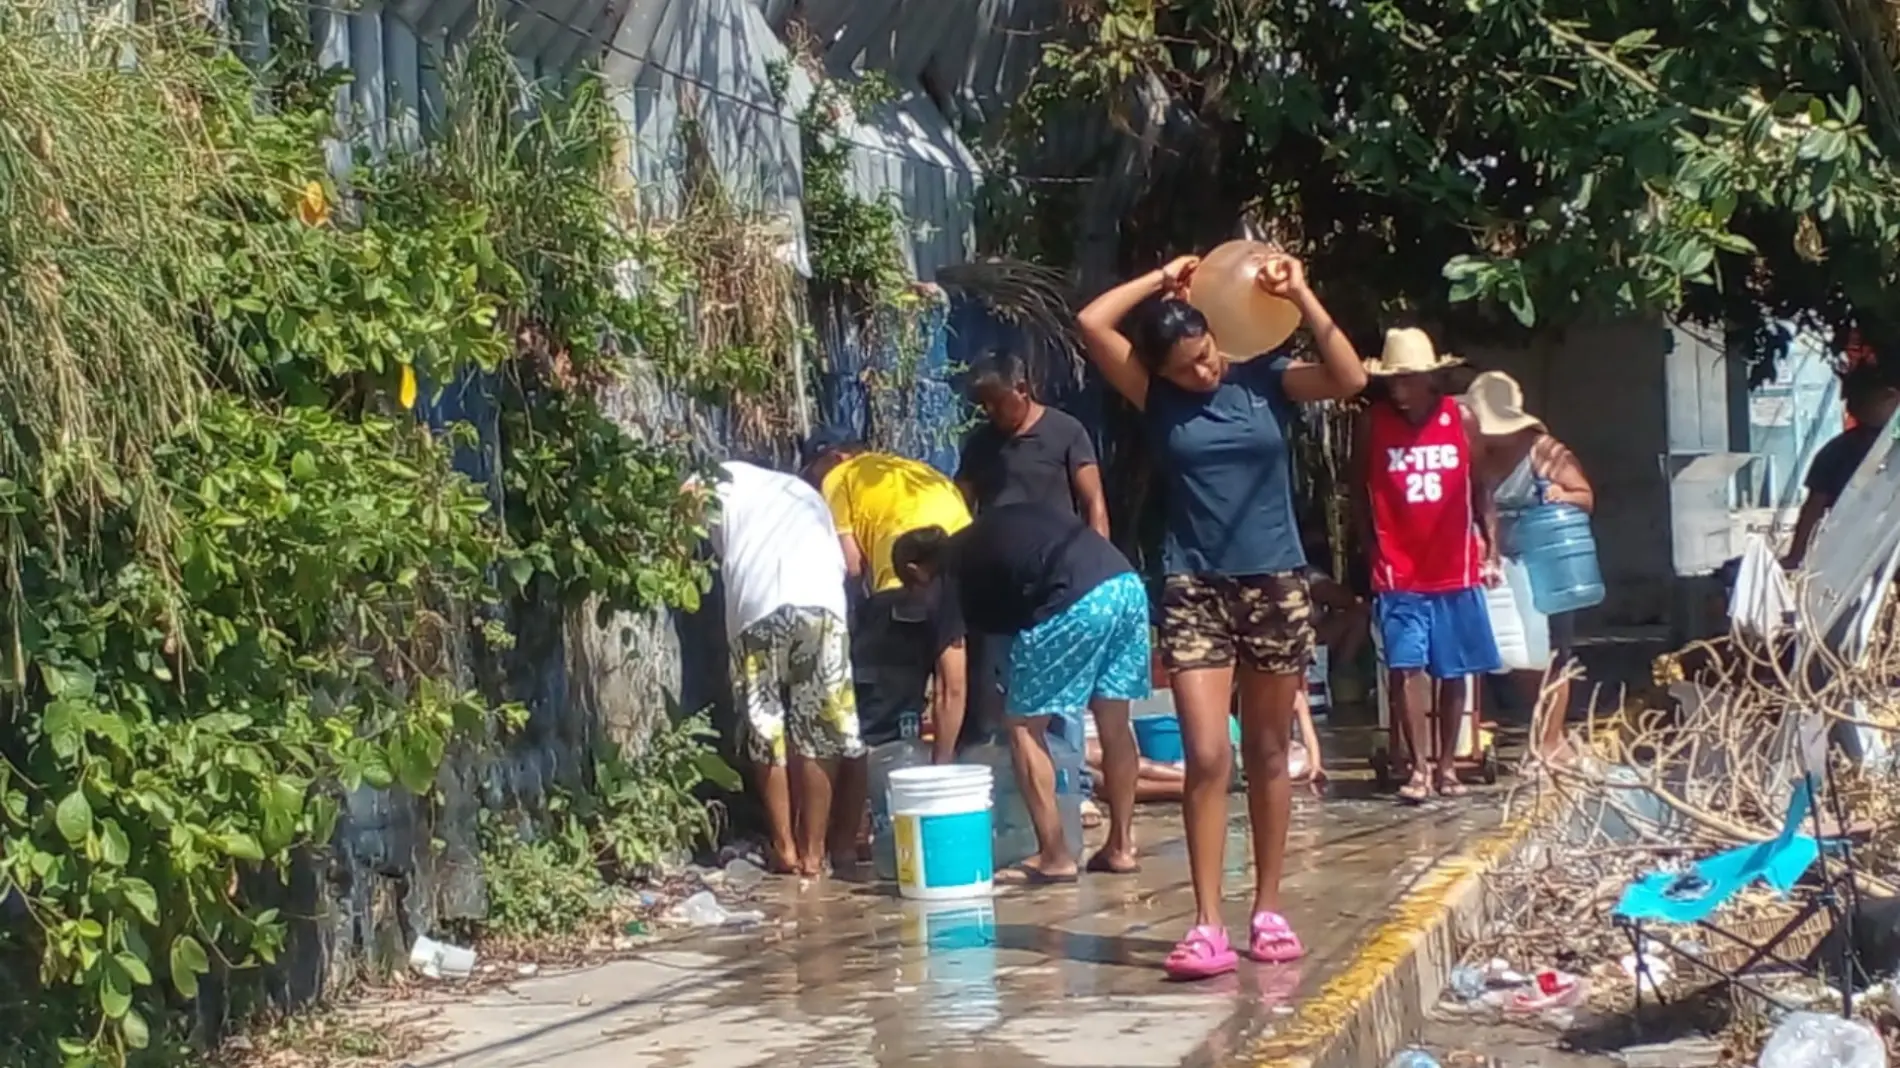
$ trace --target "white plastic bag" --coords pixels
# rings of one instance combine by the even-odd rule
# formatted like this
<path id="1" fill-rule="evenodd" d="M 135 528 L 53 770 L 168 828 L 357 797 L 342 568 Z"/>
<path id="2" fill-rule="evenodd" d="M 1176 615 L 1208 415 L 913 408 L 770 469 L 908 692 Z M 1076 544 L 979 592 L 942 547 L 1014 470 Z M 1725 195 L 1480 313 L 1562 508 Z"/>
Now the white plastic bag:
<path id="1" fill-rule="evenodd" d="M 1533 608 L 1528 569 L 1521 561 L 1505 558 L 1502 563 L 1504 582 L 1485 590 L 1485 601 L 1503 669 L 1510 671 L 1545 670 L 1551 661 L 1548 617 Z"/>
<path id="2" fill-rule="evenodd" d="M 1771 638 L 1786 628 L 1789 615 L 1796 609 L 1794 595 L 1771 546 L 1757 533 L 1749 537 L 1740 561 L 1730 598 L 1729 611 L 1731 621 L 1745 632 L 1760 638 Z"/>
<path id="3" fill-rule="evenodd" d="M 1774 1030 L 1759 1059 L 1759 1068 L 1887 1068 L 1888 1063 L 1882 1040 L 1872 1027 L 1862 1021 L 1808 1012 L 1795 1012 L 1786 1017 Z"/>

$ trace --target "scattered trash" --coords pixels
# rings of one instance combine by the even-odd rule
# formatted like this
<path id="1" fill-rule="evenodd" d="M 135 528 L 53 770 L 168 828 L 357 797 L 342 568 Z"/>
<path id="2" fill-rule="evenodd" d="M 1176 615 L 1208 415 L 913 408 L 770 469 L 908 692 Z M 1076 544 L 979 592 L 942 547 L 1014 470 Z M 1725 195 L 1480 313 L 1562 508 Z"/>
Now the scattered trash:
<path id="1" fill-rule="evenodd" d="M 648 935 L 648 928 L 645 922 L 638 920 L 630 920 L 624 926 L 622 932 L 625 936 L 638 937 Z"/>
<path id="2" fill-rule="evenodd" d="M 1624 974 L 1633 981 L 1639 982 L 1643 993 L 1656 993 L 1661 985 L 1667 983 L 1673 975 L 1673 968 L 1667 960 L 1655 954 L 1645 953 L 1640 960 L 1641 968 L 1639 972 L 1639 958 L 1633 954 L 1624 955 L 1619 962 Z"/>
<path id="3" fill-rule="evenodd" d="M 636 897 L 640 907 L 647 909 L 653 909 L 659 907 L 665 900 L 663 896 L 651 890 L 641 890 Z"/>
<path id="4" fill-rule="evenodd" d="M 426 936 L 419 936 L 411 948 L 410 963 L 413 969 L 429 979 L 467 979 L 474 971 L 478 960 L 475 950 L 436 941 Z"/>
<path id="5" fill-rule="evenodd" d="M 757 888 L 763 881 L 767 874 L 764 869 L 742 855 L 733 859 L 724 866 L 725 886 L 737 893 L 748 893 Z"/>
<path id="6" fill-rule="evenodd" d="M 1512 988 L 1527 985 L 1532 981 L 1532 976 L 1513 969 L 1508 961 L 1502 958 L 1493 958 L 1486 967 L 1485 978 L 1487 985 L 1493 988 Z"/>
<path id="7" fill-rule="evenodd" d="M 1882 1039 L 1872 1027 L 1860 1020 L 1845 1020 L 1838 1016 L 1807 1012 L 1796 1012 L 1789 1015 L 1776 1027 L 1763 1050 L 1758 1063 L 1761 1068 L 1887 1068 L 1888 1063 Z"/>
<path id="8" fill-rule="evenodd" d="M 720 904 L 710 891 L 699 891 L 676 905 L 668 914 L 669 919 L 697 928 L 752 925 L 764 922 L 764 913 L 752 910 L 733 913 Z"/>
<path id="9" fill-rule="evenodd" d="M 1430 1053 L 1422 1049 L 1414 1047 L 1399 1051 L 1387 1064 L 1387 1068 L 1441 1068 L 1440 1062 Z"/>
<path id="10" fill-rule="evenodd" d="M 532 963 L 525 963 L 517 966 L 516 971 L 517 976 L 527 978 L 537 975 L 539 971 L 539 965 Z"/>
<path id="11" fill-rule="evenodd" d="M 1467 1003 L 1477 1001 L 1483 997 L 1487 990 L 1488 984 L 1486 974 L 1477 968 L 1466 965 L 1461 965 L 1453 969 L 1448 979 L 1447 988 L 1459 1001 Z"/>
<path id="12" fill-rule="evenodd" d="M 1537 973 L 1531 987 L 1514 993 L 1507 1001 L 1505 1007 L 1512 1013 L 1526 1015 L 1542 1013 L 1552 1010 L 1573 1008 L 1582 1003 L 1587 993 L 1587 986 L 1581 978 L 1549 969 Z"/>

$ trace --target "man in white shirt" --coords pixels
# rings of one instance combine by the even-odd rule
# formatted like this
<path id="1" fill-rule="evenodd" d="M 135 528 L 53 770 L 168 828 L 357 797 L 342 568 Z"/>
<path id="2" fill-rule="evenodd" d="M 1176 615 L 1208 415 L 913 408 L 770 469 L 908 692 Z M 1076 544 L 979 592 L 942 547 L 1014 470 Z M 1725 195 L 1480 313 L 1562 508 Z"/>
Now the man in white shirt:
<path id="1" fill-rule="evenodd" d="M 723 575 L 734 690 L 748 729 L 747 752 L 756 764 L 771 832 L 770 863 L 775 870 L 813 876 L 822 872 L 834 782 L 840 761 L 863 755 L 850 667 L 844 558 L 828 505 L 818 491 L 799 478 L 741 462 L 727 462 L 717 490 L 721 511 L 709 532 Z M 790 790 L 790 774 L 798 775 L 799 790 Z"/>

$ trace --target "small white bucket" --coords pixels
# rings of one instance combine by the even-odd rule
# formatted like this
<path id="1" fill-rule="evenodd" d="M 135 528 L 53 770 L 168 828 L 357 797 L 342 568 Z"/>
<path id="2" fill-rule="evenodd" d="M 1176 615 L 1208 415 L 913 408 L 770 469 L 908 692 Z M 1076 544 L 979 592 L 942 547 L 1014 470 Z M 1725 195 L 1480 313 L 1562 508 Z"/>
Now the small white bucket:
<path id="1" fill-rule="evenodd" d="M 890 774 L 889 799 L 897 856 L 897 882 L 902 897 L 918 900 L 948 900 L 987 896 L 993 891 L 992 834 L 992 772 L 983 765 L 948 765 L 899 769 Z"/>

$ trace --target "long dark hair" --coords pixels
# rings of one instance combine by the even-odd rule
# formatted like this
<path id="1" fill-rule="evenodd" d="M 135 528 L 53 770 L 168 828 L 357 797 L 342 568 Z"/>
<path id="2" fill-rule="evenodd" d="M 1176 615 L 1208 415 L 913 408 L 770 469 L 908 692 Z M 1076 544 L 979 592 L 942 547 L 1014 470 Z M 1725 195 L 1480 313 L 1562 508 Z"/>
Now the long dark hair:
<path id="1" fill-rule="evenodd" d="M 1200 311 L 1184 301 L 1176 298 L 1158 298 L 1139 306 L 1131 317 L 1132 321 L 1128 334 L 1135 356 L 1148 371 L 1156 373 L 1166 361 L 1169 354 L 1179 342 L 1204 336 L 1209 333 L 1208 323 Z"/>

